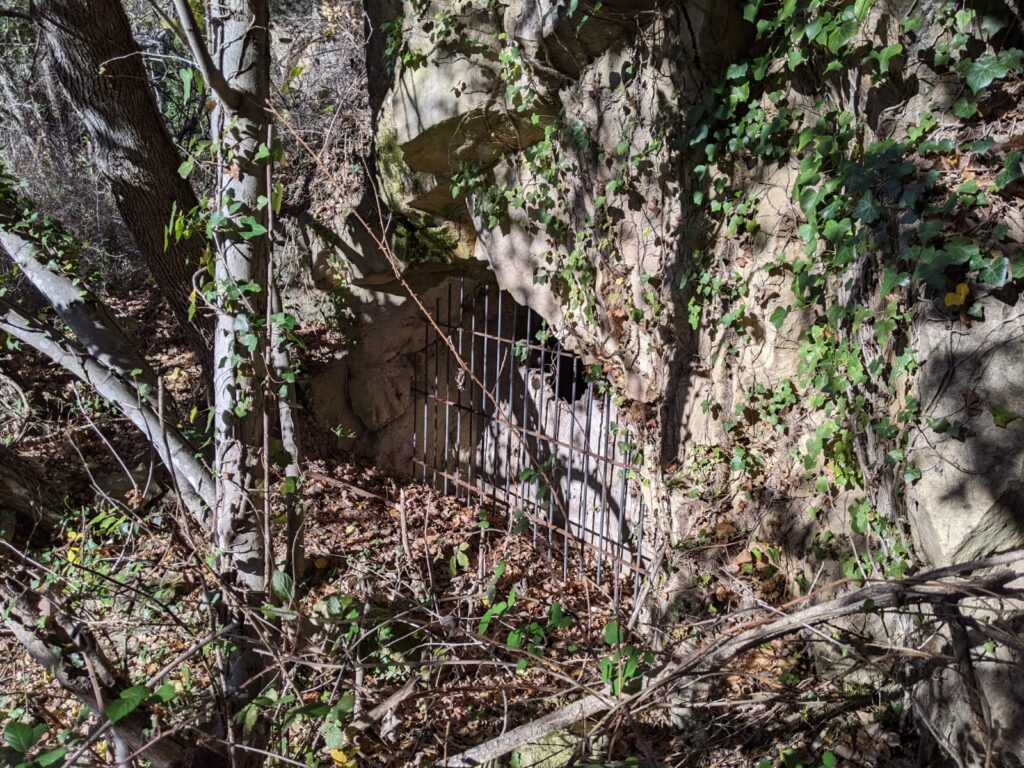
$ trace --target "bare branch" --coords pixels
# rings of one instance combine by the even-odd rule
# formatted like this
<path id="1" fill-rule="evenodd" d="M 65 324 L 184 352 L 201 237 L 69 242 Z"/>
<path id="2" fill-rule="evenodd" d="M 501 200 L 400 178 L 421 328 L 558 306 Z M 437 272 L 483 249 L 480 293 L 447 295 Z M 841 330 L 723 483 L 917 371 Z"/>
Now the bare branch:
<path id="1" fill-rule="evenodd" d="M 0 581 L 0 595 L 8 607 L 4 623 L 32 659 L 49 671 L 61 686 L 85 704 L 98 715 L 103 716 L 107 705 L 132 685 L 106 656 L 90 629 L 66 613 L 62 605 L 18 582 L 15 578 L 8 577 Z M 151 737 L 154 715 L 144 703 L 111 725 L 115 736 L 131 749 L 144 749 L 144 756 L 152 765 L 164 768 L 185 765 L 223 766 L 227 762 L 224 755 L 196 742 L 174 735 Z M 109 719 L 100 733 L 111 727 Z M 151 679 L 147 684 L 153 686 L 158 680 Z M 80 659 L 87 675 L 77 664 Z"/>
<path id="2" fill-rule="evenodd" d="M 30 14 L 12 10 L 4 9 L 0 9 L 0 18 L 12 18 L 34 23 L 35 20 Z"/>

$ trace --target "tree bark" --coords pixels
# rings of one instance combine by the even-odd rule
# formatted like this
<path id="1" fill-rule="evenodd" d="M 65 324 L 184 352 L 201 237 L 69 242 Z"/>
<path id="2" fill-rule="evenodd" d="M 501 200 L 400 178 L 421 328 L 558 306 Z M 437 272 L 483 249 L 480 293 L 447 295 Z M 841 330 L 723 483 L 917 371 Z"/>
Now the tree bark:
<path id="1" fill-rule="evenodd" d="M 206 371 L 211 371 L 209 322 L 198 314 L 194 322 L 188 318 L 195 272 L 201 268 L 203 244 L 198 237 L 179 242 L 164 235 L 174 210 L 186 214 L 200 205 L 189 182 L 177 173 L 181 159 L 158 109 L 139 50 L 133 38 L 127 17 L 119 0 L 37 0 L 35 8 L 53 73 L 78 113 L 88 133 L 92 157 L 109 182 L 121 216 L 142 253 L 159 288 L 188 337 L 189 342 Z"/>
<path id="2" fill-rule="evenodd" d="M 245 236 L 251 221 L 265 228 L 265 210 L 259 206 L 266 160 L 256 160 L 260 144 L 267 141 L 267 117 L 263 107 L 269 94 L 269 23 L 267 3 L 232 0 L 221 5 L 221 13 L 209 22 L 213 33 L 215 65 L 240 100 L 237 110 L 219 95 L 213 117 L 221 162 L 218 175 L 218 202 L 230 226 L 215 235 L 217 307 L 214 341 L 215 448 L 218 489 L 215 516 L 218 549 L 227 555 L 235 582 L 253 606 L 266 599 L 265 546 L 258 508 L 251 496 L 260 480 L 263 432 L 262 415 L 264 401 L 261 388 L 256 382 L 261 357 L 245 340 L 246 333 L 255 333 L 264 316 L 268 292 L 265 277 L 268 254 L 267 241 L 263 236 Z M 256 291 L 245 291 L 248 285 L 260 286 Z"/>
<path id="3" fill-rule="evenodd" d="M 209 48 L 204 42 L 187 0 L 175 0 L 175 8 L 196 61 L 213 87 L 216 104 L 212 116 L 212 138 L 218 154 L 217 203 L 223 223 L 214 232 L 215 257 L 214 404 L 216 499 L 214 510 L 214 544 L 220 556 L 220 569 L 228 600 L 226 619 L 239 626 L 240 635 L 247 640 L 229 660 L 224 674 L 228 696 L 226 725 L 231 745 L 241 742 L 235 726 L 239 711 L 268 683 L 266 658 L 256 651 L 260 637 L 254 622 L 259 607 L 267 602 L 272 553 L 268 504 L 258 502 L 257 492 L 262 479 L 266 398 L 267 367 L 264 354 L 270 329 L 264 327 L 269 299 L 267 201 L 260 204 L 271 144 L 268 101 L 270 64 L 269 5 L 265 0 L 225 0 L 208 19 Z M 259 722 L 244 738 L 250 747 L 266 743 L 266 723 Z M 233 749 L 232 759 L 239 767 L 261 763 L 255 753 Z"/>

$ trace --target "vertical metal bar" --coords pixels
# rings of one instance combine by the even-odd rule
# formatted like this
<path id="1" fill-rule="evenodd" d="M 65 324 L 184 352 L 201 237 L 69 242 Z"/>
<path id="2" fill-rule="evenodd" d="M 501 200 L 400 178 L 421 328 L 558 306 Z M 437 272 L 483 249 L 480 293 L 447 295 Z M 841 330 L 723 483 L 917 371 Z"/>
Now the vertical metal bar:
<path id="1" fill-rule="evenodd" d="M 457 344 L 458 356 L 454 359 L 456 379 L 455 405 L 449 406 L 454 409 L 455 429 L 455 439 L 452 457 L 455 478 L 454 487 L 454 494 L 456 498 L 460 497 L 464 490 L 462 483 L 457 482 L 463 477 L 462 425 L 463 421 L 463 411 L 462 406 L 464 383 L 460 387 L 458 382 L 464 382 L 464 372 L 459 361 L 465 359 L 463 348 L 463 326 L 462 317 L 464 297 L 464 276 L 459 277 L 459 297 L 455 323 L 457 327 L 451 330 L 457 335 Z M 449 323 L 451 326 L 451 306 L 449 306 Z M 466 490 L 467 503 L 470 495 Z"/>
<path id="2" fill-rule="evenodd" d="M 411 398 L 412 418 L 412 433 L 411 462 L 409 475 L 414 478 L 417 476 L 417 468 L 416 463 L 421 438 L 423 437 L 419 435 L 419 412 L 418 408 L 419 370 L 418 366 L 414 366 Z M 426 349 L 423 350 L 424 360 L 426 359 Z M 427 388 L 424 384 L 424 392 Z"/>
<path id="3" fill-rule="evenodd" d="M 522 414 L 520 422 L 519 460 L 520 466 L 531 461 L 527 444 L 528 436 L 523 431 L 531 427 L 528 417 L 528 411 L 531 397 L 530 386 L 530 368 L 527 363 L 524 367 Z M 531 515 L 536 517 L 536 487 L 531 497 L 527 495 L 529 481 L 524 480 L 520 482 L 520 490 L 524 505 L 529 504 Z M 532 331 L 533 313 L 531 307 L 526 307 L 526 345 L 532 344 L 533 335 Z M 538 529 L 535 518 L 532 525 L 532 542 L 536 546 Z M 536 485 L 538 478 L 534 478 L 534 484 Z M 537 466 L 532 469 L 539 469 Z"/>
<path id="4" fill-rule="evenodd" d="M 573 357 L 563 351 L 563 359 L 568 358 L 568 362 L 571 372 L 571 392 L 569 412 L 569 423 L 570 427 L 567 441 L 568 447 L 568 474 L 566 494 L 566 518 L 565 525 L 567 533 L 564 546 L 563 580 L 568 578 L 569 550 L 569 540 L 572 535 L 572 524 L 570 518 L 572 509 L 573 481 L 575 472 L 574 461 L 574 438 L 577 424 L 575 407 L 577 400 L 577 371 Z"/>
<path id="5" fill-rule="evenodd" d="M 616 549 L 616 560 L 613 571 L 614 576 L 613 602 L 617 610 L 621 599 L 621 583 L 624 558 L 624 547 L 625 541 L 623 533 L 624 527 L 624 506 L 620 498 L 617 523 L 618 531 L 618 543 Z M 612 442 L 612 448 L 611 457 L 613 462 L 619 461 L 618 415 L 617 410 L 610 415 L 610 426 L 610 432 L 613 428 L 615 433 L 611 436 Z M 613 484 L 615 479 L 615 473 L 613 470 L 612 477 Z M 625 470 L 620 470 L 624 476 Z"/>
<path id="6" fill-rule="evenodd" d="M 643 550 L 645 533 L 644 528 L 645 507 L 644 505 L 641 490 L 638 502 L 638 530 L 636 546 L 636 555 L 635 559 L 638 566 L 642 566 L 643 562 Z M 642 578 L 639 573 L 633 571 L 634 592 L 633 596 L 634 606 L 639 594 L 642 582 Z"/>
<path id="7" fill-rule="evenodd" d="M 599 440 L 601 447 L 598 452 L 601 457 L 600 486 L 599 537 L 599 547 L 597 553 L 596 578 L 596 586 L 600 589 L 602 581 L 603 560 L 606 551 L 611 552 L 608 541 L 607 510 L 608 486 L 608 472 L 610 465 L 608 458 L 609 424 L 609 394 L 606 389 L 602 399 L 601 418 L 599 426 Z"/>
<path id="8" fill-rule="evenodd" d="M 511 481 L 513 471 L 512 460 L 512 432 L 514 428 L 514 387 L 517 369 L 515 356 L 514 339 L 516 333 L 518 314 L 518 305 L 511 300 L 512 308 L 511 329 L 508 340 L 509 346 L 509 385 L 507 401 L 498 400 L 509 419 L 509 423 L 506 427 L 507 432 L 505 456 L 506 465 L 505 470 L 504 495 L 506 499 L 510 499 L 510 489 L 514 487 Z M 500 306 L 503 294 L 499 292 L 499 313 L 501 310 Z"/>
<path id="9" fill-rule="evenodd" d="M 494 398 L 498 405 L 502 404 L 500 390 L 500 376 L 502 360 L 501 343 L 501 329 L 502 317 L 501 296 L 498 292 L 496 309 L 497 319 L 495 337 L 494 392 Z M 496 475 L 498 467 L 498 433 L 491 424 L 487 424 L 487 430 L 491 435 L 491 441 L 493 454 L 491 458 L 492 462 L 492 469 L 489 480 L 491 486 L 492 506 L 496 507 L 498 479 Z M 490 326 L 490 312 L 489 307 L 491 290 L 489 286 L 485 295 L 485 330 L 489 332 Z M 486 396 L 482 394 L 482 410 L 486 416 Z M 491 421 L 497 423 L 498 415 L 492 412 Z"/>
<path id="10" fill-rule="evenodd" d="M 540 386 L 537 395 L 537 422 L 534 426 L 534 431 L 538 434 L 545 437 L 538 437 L 538 460 L 540 460 L 540 442 L 544 441 L 552 449 L 549 441 L 544 438 L 548 436 L 545 417 L 548 396 L 546 387 L 547 373 L 546 359 L 547 355 L 547 349 L 540 349 L 540 369 L 541 373 Z M 534 510 L 535 517 L 539 519 L 546 500 L 539 495 L 540 487 L 538 484 L 538 493 L 535 497 Z M 535 523 L 534 545 L 537 545 L 538 527 Z M 550 469 L 545 469 L 544 475 L 551 480 L 552 476 Z M 549 486 L 546 493 L 550 496 L 554 492 L 554 488 Z M 545 532 L 539 531 L 542 539 Z M 542 319 L 541 328 L 546 327 Z"/>
<path id="11" fill-rule="evenodd" d="M 555 409 L 555 418 L 553 428 L 555 442 L 552 447 L 553 455 L 558 457 L 560 449 L 559 445 L 560 439 L 560 426 L 563 407 L 558 391 L 561 374 L 561 363 L 563 351 L 560 343 L 556 341 L 555 347 L 552 353 L 552 363 L 554 370 L 552 386 L 552 403 Z M 555 486 L 557 460 L 552 463 L 550 474 L 552 481 L 552 488 L 548 499 L 547 512 L 549 556 L 554 547 L 554 530 L 555 494 L 560 492 L 560 484 Z"/>
<path id="12" fill-rule="evenodd" d="M 620 529 L 624 529 L 625 514 L 628 501 L 628 469 L 622 469 L 621 474 L 622 478 L 620 492 Z M 623 453 L 622 463 L 627 467 L 630 465 L 632 452 L 626 449 Z M 620 547 L 620 558 L 624 559 L 625 539 Z"/>
<path id="13" fill-rule="evenodd" d="M 472 467 L 472 477 L 468 480 L 473 486 L 482 489 L 482 477 L 485 472 L 487 459 L 485 448 L 486 434 L 482 420 L 484 396 L 481 388 L 480 395 L 481 403 L 479 413 L 476 406 L 478 388 L 470 381 L 466 381 L 470 388 L 470 449 L 469 454 Z M 470 367 L 475 376 L 479 370 L 476 360 L 476 351 L 478 335 L 477 322 L 479 311 L 479 290 L 474 294 L 470 326 Z M 487 386 L 488 371 L 487 340 L 485 331 L 482 340 L 481 358 L 479 369 L 481 369 L 480 378 L 483 387 Z M 478 425 L 476 441 L 473 437 L 474 425 Z M 479 461 L 477 460 L 478 442 L 479 446 Z M 486 312 L 486 293 L 484 307 Z M 477 496 L 482 500 L 482 493 Z M 486 326 L 486 313 L 484 321 Z"/>
<path id="14" fill-rule="evenodd" d="M 588 384 L 586 392 L 586 417 L 584 431 L 584 442 L 583 465 L 581 479 L 582 485 L 580 509 L 582 535 L 580 558 L 580 574 L 584 573 L 587 553 L 584 545 L 588 541 L 593 545 L 593 523 L 590 519 L 591 512 L 588 508 L 588 495 L 590 484 L 589 470 L 590 464 L 590 442 L 592 422 L 593 398 L 593 386 Z M 574 372 L 578 369 L 574 363 Z"/>
<path id="15" fill-rule="evenodd" d="M 444 352 L 445 366 L 444 428 L 443 441 L 443 494 L 449 495 L 449 452 L 451 428 L 451 409 L 450 405 L 451 395 L 451 353 L 446 343 Z M 446 336 L 447 341 L 451 342 L 451 321 L 452 287 L 450 281 L 448 285 L 447 320 L 443 330 Z"/>
<path id="16" fill-rule="evenodd" d="M 438 488 L 437 474 L 440 460 L 438 443 L 440 412 L 440 338 L 438 329 L 434 329 L 433 352 L 432 357 L 434 362 L 433 409 L 434 422 L 433 441 L 430 453 L 431 484 L 433 488 Z M 440 325 L 441 317 L 441 307 L 440 296 L 435 301 L 435 307 L 434 318 L 436 323 Z"/>

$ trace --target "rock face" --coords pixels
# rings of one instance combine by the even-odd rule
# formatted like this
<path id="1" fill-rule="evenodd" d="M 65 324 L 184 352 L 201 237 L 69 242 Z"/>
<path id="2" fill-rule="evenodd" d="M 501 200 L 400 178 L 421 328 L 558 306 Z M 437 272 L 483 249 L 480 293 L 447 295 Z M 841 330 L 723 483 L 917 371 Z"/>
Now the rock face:
<path id="1" fill-rule="evenodd" d="M 951 333 L 951 312 L 930 308 L 920 317 L 918 340 L 922 368 L 918 380 L 918 393 L 927 423 L 912 442 L 912 457 L 922 476 L 911 494 L 909 509 L 918 547 L 931 562 L 942 564 L 967 561 L 1024 546 L 1024 423 L 1017 411 L 1024 402 L 1024 386 L 1017 367 L 1024 354 L 1024 303 L 1015 296 L 999 298 L 991 296 L 983 300 L 985 320 Z"/>
<path id="2" fill-rule="evenodd" d="M 381 31 L 369 52 L 379 190 L 395 217 L 381 229 L 402 273 L 431 307 L 456 275 L 491 280 L 545 320 L 565 345 L 601 367 L 616 392 L 634 405 L 633 421 L 642 434 L 650 505 L 661 510 L 659 526 L 667 542 L 683 541 L 712 510 L 698 500 L 711 486 L 689 479 L 687 494 L 673 490 L 673 477 L 690 475 L 708 453 L 760 441 L 760 496 L 799 499 L 806 510 L 834 502 L 801 485 L 805 469 L 790 456 L 797 447 L 819 438 L 823 420 L 813 414 L 773 426 L 775 438 L 732 414 L 749 413 L 756 396 L 779 399 L 802 373 L 801 345 L 817 316 L 799 307 L 785 263 L 798 263 L 805 248 L 795 235 L 803 218 L 792 200 L 800 170 L 795 160 L 765 158 L 754 168 L 733 169 L 752 204 L 752 235 L 706 239 L 700 232 L 701 205 L 718 181 L 665 143 L 683 141 L 686 108 L 752 41 L 739 4 L 696 0 L 682 4 L 610 2 L 591 19 L 549 0 L 516 0 L 500 6 L 477 0 L 370 4 L 371 24 Z M 924 313 L 915 327 L 921 370 L 901 397 L 918 389 L 925 420 L 951 425 L 938 435 L 920 431 L 905 452 L 923 476 L 904 498 L 921 556 L 938 564 L 973 557 L 1022 541 L 1017 517 L 1021 419 L 1001 426 L 993 416 L 1020 399 L 1009 372 L 1019 347 L 1013 305 L 991 299 L 987 319 L 951 336 L 943 312 Z M 405 468 L 401 431 L 409 425 L 409 376 L 421 346 L 413 307 L 376 242 L 348 218 L 336 254 L 346 266 L 362 340 L 339 378 L 349 408 L 360 416 L 358 447 Z M 923 81 L 916 70 L 902 81 L 864 81 L 866 96 L 857 107 L 878 136 L 900 137 L 927 107 L 952 103 L 959 81 L 943 71 Z M 893 35 L 909 5 L 893 0 L 879 5 L 864 26 L 877 36 Z M 721 281 L 744 286 L 733 294 L 693 279 L 694 266 L 710 252 L 720 265 Z M 905 51 L 908 63 L 942 42 L 934 24 Z M 893 481 L 886 481 L 878 509 L 891 510 Z M 357 210 L 364 220 L 376 221 L 375 203 L 368 199 Z M 719 491 L 736 482 L 735 472 L 710 481 Z M 904 106 L 902 121 L 893 118 L 896 103 Z"/>
<path id="3" fill-rule="evenodd" d="M 898 575 L 919 564 L 961 562 L 1024 544 L 1024 392 L 1019 362 L 1024 356 L 1024 302 L 1013 285 L 993 288 L 963 274 L 1001 256 L 980 253 L 925 281 L 929 239 L 919 235 L 925 210 L 959 211 L 956 200 L 917 205 L 949 168 L 939 144 L 906 159 L 943 115 L 963 110 L 964 69 L 938 60 L 964 30 L 993 24 L 987 16 L 955 15 L 938 0 L 856 3 L 844 12 L 865 17 L 835 30 L 857 52 L 841 82 L 790 56 L 791 77 L 782 90 L 758 97 L 740 124 L 693 120 L 717 83 L 719 98 L 732 107 L 748 98 L 742 84 L 755 38 L 741 2 L 610 0 L 590 18 L 582 4 L 546 0 L 396 0 L 366 4 L 373 30 L 368 53 L 380 207 L 369 197 L 355 211 L 380 233 L 368 238 L 352 216 L 340 224 L 334 257 L 344 263 L 359 342 L 313 386 L 314 410 L 323 423 L 358 421 L 347 444 L 401 471 L 410 467 L 415 378 L 424 365 L 423 321 L 401 282 L 409 283 L 429 311 L 441 310 L 454 283 L 495 284 L 542 318 L 561 343 L 607 379 L 642 457 L 643 494 L 666 570 L 647 586 L 650 618 L 673 616 L 700 568 L 723 565 L 686 556 L 694 540 L 720 529 L 745 530 L 808 583 L 821 575 Z M 841 179 L 833 157 L 809 165 L 814 130 L 837 130 L 847 115 L 860 127 L 846 138 L 859 165 Z M 816 204 L 807 191 L 856 189 L 861 201 L 823 233 L 806 233 Z M 833 273 L 820 277 L 853 222 L 886 222 Z M 423 452 L 479 450 L 453 428 L 433 433 Z M 1024 234 L 1019 212 L 1009 211 L 999 248 L 1019 255 Z M 717 129 L 719 142 L 759 146 L 739 160 L 721 161 L 706 142 Z M 828 81 L 840 108 L 814 128 L 821 82 Z M 510 478 L 523 468 L 495 453 L 487 470 Z M 773 130 L 794 138 L 795 151 L 780 151 Z M 807 299 L 815 291 L 831 298 L 828 309 Z M 871 634 L 882 625 L 865 619 L 854 629 Z M 825 371 L 824 354 L 842 360 Z"/>
<path id="4" fill-rule="evenodd" d="M 793 291 L 794 267 L 805 255 L 796 187 L 806 173 L 796 157 L 769 154 L 744 167 L 715 168 L 678 149 L 696 143 L 686 117 L 712 81 L 749 48 L 752 31 L 738 2 L 608 3 L 590 19 L 573 4 L 535 0 L 494 4 L 478 0 L 370 4 L 371 24 L 382 33 L 371 41 L 369 59 L 379 188 L 390 213 L 380 224 L 374 200 L 365 200 L 356 213 L 379 228 L 393 259 L 348 218 L 334 254 L 346 267 L 360 338 L 347 363 L 333 369 L 344 404 L 327 421 L 359 415 L 357 447 L 402 468 L 410 457 L 401 440 L 410 420 L 410 385 L 423 345 L 418 311 L 395 276 L 395 268 L 431 309 L 456 278 L 493 281 L 544 319 L 563 344 L 600 368 L 624 403 L 642 443 L 648 502 L 659 513 L 658 528 L 668 544 L 684 542 L 696 525 L 722 514 L 721 495 L 746 493 L 730 512 L 783 503 L 793 514 L 866 502 L 888 520 L 905 505 L 920 557 L 939 564 L 976 557 L 1024 542 L 1019 515 L 1024 419 L 1014 419 L 1021 396 L 1012 364 L 1023 353 L 1017 296 L 978 297 L 985 319 L 962 325 L 936 301 L 922 309 L 905 342 L 917 350 L 918 373 L 893 384 L 896 408 L 919 399 L 922 424 L 904 451 L 921 480 L 897 493 L 889 455 L 875 444 L 851 445 L 861 472 L 878 471 L 878 483 L 838 475 L 827 459 L 793 459 L 806 445 L 834 439 L 828 417 L 798 408 L 794 382 L 807 375 L 810 333 L 823 322 Z M 905 138 L 927 109 L 949 108 L 962 86 L 955 71 L 930 69 L 924 53 L 944 44 L 947 26 L 934 23 L 900 47 L 906 69 L 888 80 L 863 73 L 849 105 L 879 140 Z M 728 205 L 745 205 L 745 230 L 704 233 L 705 205 L 727 174 L 742 195 Z M 916 4 L 894 0 L 874 6 L 857 40 L 867 47 L 899 37 L 902 19 Z M 842 300 L 863 302 L 873 323 L 886 309 L 884 293 L 858 296 L 853 272 L 830 288 Z M 842 493 L 808 486 L 807 471 L 828 475 Z M 707 456 L 732 456 L 731 468 L 701 474 Z M 787 96 L 797 112 L 809 108 L 796 77 Z M 852 343 L 872 349 L 878 341 L 861 333 Z M 944 12 L 930 2 L 922 11 L 927 18 Z M 1009 239 L 1020 245 L 1019 227 L 1010 226 Z"/>

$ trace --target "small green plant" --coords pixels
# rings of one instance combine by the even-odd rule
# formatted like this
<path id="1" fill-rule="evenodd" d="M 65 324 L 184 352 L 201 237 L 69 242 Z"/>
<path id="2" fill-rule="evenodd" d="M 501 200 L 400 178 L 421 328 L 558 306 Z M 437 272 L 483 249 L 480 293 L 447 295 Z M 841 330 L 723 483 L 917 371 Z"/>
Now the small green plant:
<path id="1" fill-rule="evenodd" d="M 469 542 L 460 542 L 453 550 L 448 561 L 449 576 L 453 577 L 457 576 L 460 570 L 468 568 L 470 564 L 469 557 L 467 553 L 469 546 Z"/>

